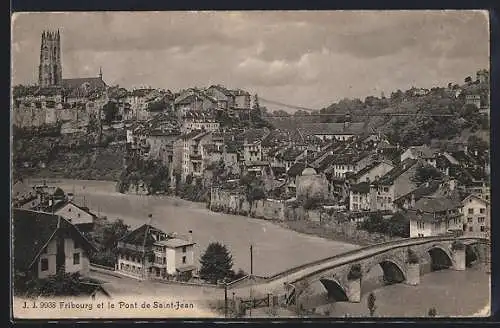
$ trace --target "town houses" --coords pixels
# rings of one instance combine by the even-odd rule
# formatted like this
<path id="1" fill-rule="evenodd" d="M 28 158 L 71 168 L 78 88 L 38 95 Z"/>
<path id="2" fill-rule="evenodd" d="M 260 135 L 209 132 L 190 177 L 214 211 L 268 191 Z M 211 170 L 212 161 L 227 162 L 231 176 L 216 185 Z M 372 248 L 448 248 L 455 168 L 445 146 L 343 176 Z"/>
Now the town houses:
<path id="1" fill-rule="evenodd" d="M 77 156 L 86 151 L 96 157 L 109 145 L 122 146 L 117 179 L 117 191 L 149 197 L 163 195 L 206 203 L 209 210 L 278 221 L 301 220 L 338 227 L 344 223 L 360 230 L 363 223 L 379 216 L 388 223 L 395 217 L 404 219 L 407 229 L 397 237 L 415 238 L 443 235 L 486 236 L 491 224 L 490 170 L 489 148 L 473 139 L 452 145 L 431 140 L 425 143 L 399 140 L 393 131 L 348 113 L 322 121 L 291 116 L 296 123 L 277 128 L 257 97 L 241 87 L 218 84 L 174 90 L 145 87 L 128 89 L 105 82 L 101 68 L 97 77 L 63 79 L 60 60 L 60 37 L 58 33 L 44 34 L 42 40 L 42 61 L 46 55 L 51 68 L 40 67 L 39 86 L 20 88 L 14 98 L 13 123 L 20 129 L 49 126 L 58 131 L 56 138 L 70 139 L 70 146 L 52 147 L 48 157 L 55 157 L 56 151 L 77 150 Z M 78 203 L 67 191 L 45 184 L 30 186 L 18 180 L 12 190 L 16 267 L 27 276 L 47 278 L 59 272 L 88 274 L 91 266 L 140 280 L 175 280 L 184 282 L 193 280 L 198 270 L 192 230 L 185 235 L 161 230 L 149 221 L 130 230 L 114 226 L 85 204 Z M 465 108 L 474 107 L 479 114 L 490 105 L 477 84 L 470 83 L 461 94 Z M 124 233 L 99 250 L 95 247 L 115 229 Z M 435 91 L 416 87 L 407 96 L 424 99 Z M 97 140 L 89 144 L 79 145 L 80 138 L 96 134 Z M 487 71 L 479 71 L 476 79 L 483 82 L 489 79 Z M 45 47 L 56 55 L 46 54 Z M 448 93 L 455 99 L 454 89 Z M 106 264 L 91 263 L 92 259 Z"/>

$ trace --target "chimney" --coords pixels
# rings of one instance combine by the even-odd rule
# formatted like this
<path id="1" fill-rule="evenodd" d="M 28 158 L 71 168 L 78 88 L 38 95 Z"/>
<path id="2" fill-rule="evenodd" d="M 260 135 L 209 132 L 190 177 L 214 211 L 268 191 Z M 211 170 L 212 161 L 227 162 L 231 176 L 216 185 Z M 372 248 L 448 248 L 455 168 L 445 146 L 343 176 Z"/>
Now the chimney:
<path id="1" fill-rule="evenodd" d="M 192 230 L 189 230 L 188 239 L 189 242 L 193 242 L 193 234 Z"/>

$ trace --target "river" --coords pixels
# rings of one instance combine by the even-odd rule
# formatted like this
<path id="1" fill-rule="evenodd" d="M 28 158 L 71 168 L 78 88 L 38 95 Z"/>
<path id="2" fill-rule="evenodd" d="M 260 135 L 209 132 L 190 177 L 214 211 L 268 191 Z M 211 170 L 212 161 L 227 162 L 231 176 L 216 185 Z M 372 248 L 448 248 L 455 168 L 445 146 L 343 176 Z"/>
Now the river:
<path id="1" fill-rule="evenodd" d="M 76 204 L 85 204 L 94 212 L 106 215 L 109 219 L 121 218 L 134 229 L 148 221 L 148 213 L 153 215 L 153 225 L 167 232 L 176 232 L 183 234 L 192 229 L 194 239 L 197 243 L 195 250 L 195 258 L 199 258 L 210 242 L 217 241 L 224 243 L 233 255 L 234 269 L 242 268 L 245 272 L 250 272 L 250 245 L 253 245 L 254 275 L 267 276 L 312 261 L 349 251 L 359 247 L 348 243 L 329 240 L 296 232 L 279 226 L 268 221 L 208 211 L 204 205 L 168 197 L 127 195 L 116 193 L 114 182 L 58 180 L 47 184 L 60 186 L 65 192 L 74 192 Z M 434 272 L 422 276 L 421 284 L 416 287 L 400 284 L 384 286 L 379 282 L 382 274 L 380 267 L 370 271 L 372 276 L 363 283 L 363 297 L 360 303 L 328 303 L 325 290 L 319 283 L 311 287 L 317 291 L 309 304 L 321 311 L 327 309 L 331 317 L 343 316 L 347 313 L 353 316 L 367 316 L 366 298 L 370 291 L 374 292 L 377 298 L 377 316 L 425 316 L 429 308 L 435 307 L 439 315 L 448 316 L 470 316 L 482 312 L 489 305 L 490 277 L 483 269 L 477 267 L 460 272 L 449 270 Z"/>
<path id="2" fill-rule="evenodd" d="M 193 239 L 197 244 L 195 248 L 195 259 L 199 259 L 210 242 L 221 242 L 226 245 L 232 254 L 235 270 L 241 269 L 250 273 L 250 245 L 253 245 L 253 267 L 255 275 L 267 276 L 312 261 L 317 260 L 358 248 L 359 246 L 342 242 L 328 240 L 318 237 L 299 233 L 279 226 L 271 222 L 252 218 L 213 212 L 206 209 L 204 204 L 198 204 L 168 197 L 155 196 L 126 195 L 114 192 L 114 182 L 92 181 L 79 181 L 59 180 L 55 183 L 47 183 L 59 186 L 66 192 L 74 192 L 75 196 L 74 201 L 78 204 L 84 204 L 92 211 L 101 215 L 106 215 L 110 220 L 118 218 L 123 219 L 125 223 L 134 228 L 148 222 L 148 214 L 153 214 L 152 224 L 166 232 L 176 232 L 180 234 L 186 234 L 189 230 L 193 230 Z"/>

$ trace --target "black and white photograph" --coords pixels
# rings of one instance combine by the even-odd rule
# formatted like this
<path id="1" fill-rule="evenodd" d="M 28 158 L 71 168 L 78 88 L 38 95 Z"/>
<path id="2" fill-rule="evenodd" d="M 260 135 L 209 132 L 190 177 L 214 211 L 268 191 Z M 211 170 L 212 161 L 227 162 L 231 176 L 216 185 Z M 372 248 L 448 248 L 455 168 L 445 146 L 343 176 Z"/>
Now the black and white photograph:
<path id="1" fill-rule="evenodd" d="M 444 318 L 491 316 L 490 157 L 490 39 L 489 12 L 484 10 L 332 11 L 284 11 L 24 12 L 11 15 L 11 282 L 13 319 L 65 319 L 214 318 L 238 320 L 257 318 Z"/>

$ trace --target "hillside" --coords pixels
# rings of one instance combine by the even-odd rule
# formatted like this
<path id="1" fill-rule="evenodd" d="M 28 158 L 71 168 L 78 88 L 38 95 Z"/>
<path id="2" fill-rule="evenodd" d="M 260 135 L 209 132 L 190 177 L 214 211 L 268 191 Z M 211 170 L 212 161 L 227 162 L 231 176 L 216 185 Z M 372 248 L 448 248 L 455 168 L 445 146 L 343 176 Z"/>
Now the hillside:
<path id="1" fill-rule="evenodd" d="M 461 86 L 457 85 L 426 90 L 413 88 L 404 92 L 400 90 L 393 92 L 390 97 L 381 98 L 372 96 L 366 97 L 364 101 L 357 99 L 344 99 L 310 115 L 306 112 L 302 111 L 293 115 L 278 117 L 273 115 L 267 119 L 275 126 L 282 129 L 294 129 L 307 122 L 342 122 L 348 120 L 354 122 L 366 122 L 368 126 L 387 135 L 393 143 L 398 143 L 403 146 L 417 145 L 425 143 L 430 144 L 439 140 L 449 142 L 464 142 L 471 136 L 476 136 L 489 143 L 489 116 L 481 113 L 475 106 L 466 104 L 466 94 L 480 94 L 482 104 L 489 105 L 488 92 L 489 84 L 475 82 Z M 394 113 L 407 114 L 409 116 L 389 116 Z"/>
<path id="2" fill-rule="evenodd" d="M 42 177 L 118 181 L 123 165 L 125 150 L 125 145 L 121 142 L 112 141 L 114 137 L 106 136 L 103 143 L 96 145 L 92 135 L 83 135 L 71 138 L 66 136 L 16 136 L 13 141 L 13 173 L 15 177 L 20 176 L 27 177 L 31 176 Z"/>

